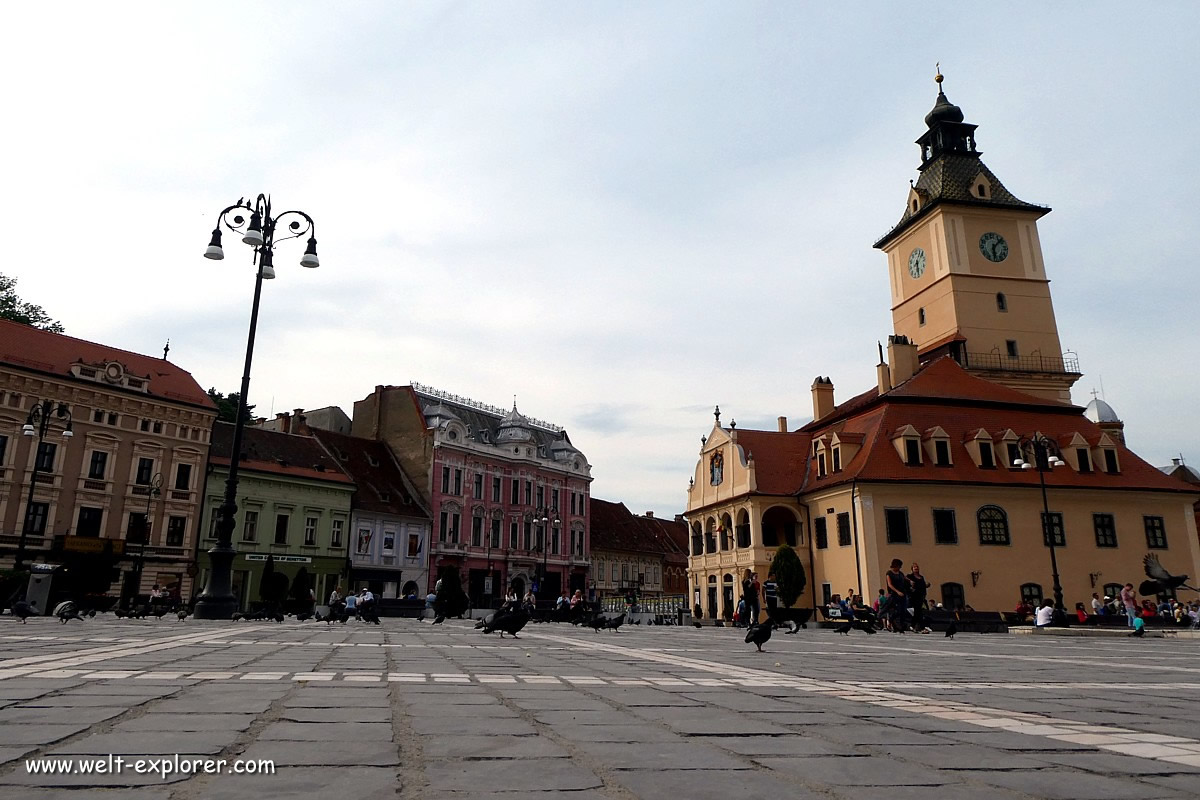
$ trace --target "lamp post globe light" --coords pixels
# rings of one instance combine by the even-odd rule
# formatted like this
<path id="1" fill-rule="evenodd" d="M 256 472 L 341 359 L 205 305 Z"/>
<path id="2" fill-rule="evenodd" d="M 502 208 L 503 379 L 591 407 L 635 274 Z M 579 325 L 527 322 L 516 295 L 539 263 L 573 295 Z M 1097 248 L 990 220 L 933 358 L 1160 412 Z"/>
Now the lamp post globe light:
<path id="1" fill-rule="evenodd" d="M 1029 437 L 1024 437 L 1019 440 L 1018 445 L 1024 457 L 1014 460 L 1013 466 L 1025 470 L 1037 469 L 1043 502 L 1042 529 L 1045 542 L 1049 548 L 1051 563 L 1054 600 L 1054 625 L 1066 625 L 1066 620 L 1062 590 L 1056 556 L 1056 546 L 1057 530 L 1051 525 L 1045 478 L 1046 473 L 1066 463 L 1060 458 L 1061 452 L 1057 444 L 1051 439 L 1040 433 L 1036 433 Z"/>
<path id="2" fill-rule="evenodd" d="M 27 499 L 25 519 L 18 542 L 18 548 L 14 564 L 14 571 L 20 571 L 24 564 L 27 537 L 31 535 L 35 516 L 33 505 L 38 473 L 42 470 L 42 451 L 43 441 L 47 434 L 52 420 L 56 418 L 66 424 L 61 435 L 63 439 L 69 440 L 73 435 L 71 413 L 67 404 L 60 402 L 56 404 L 48 398 L 34 402 L 22 431 L 23 435 L 29 437 L 36 436 L 35 449 Z M 46 467 L 46 471 L 53 471 L 52 458 L 51 463 Z"/>
<path id="3" fill-rule="evenodd" d="M 135 597 L 140 591 L 141 581 L 144 568 L 144 561 L 146 546 L 150 537 L 151 529 L 150 515 L 152 502 L 161 495 L 161 490 L 164 480 L 162 473 L 155 473 L 146 486 L 147 492 L 146 509 L 142 524 L 140 546 L 136 568 Z"/>
<path id="4" fill-rule="evenodd" d="M 535 513 L 535 521 L 540 525 L 541 531 L 539 546 L 542 552 L 543 560 L 539 580 L 539 592 L 544 594 L 545 588 L 545 583 L 548 573 L 548 564 L 547 555 L 549 547 L 547 532 L 547 525 L 552 525 L 554 529 L 554 535 L 557 536 L 561 521 L 557 509 L 549 509 L 543 506 L 538 508 Z"/>
<path id="5" fill-rule="evenodd" d="M 247 414 L 247 401 L 262 283 L 275 277 L 273 254 L 279 223 L 286 218 L 292 218 L 281 232 L 280 241 L 308 235 L 307 247 L 300 260 L 301 267 L 314 268 L 320 266 L 316 250 L 315 225 L 311 217 L 302 211 L 292 210 L 273 215 L 270 196 L 260 194 L 252 203 L 244 198 L 221 211 L 204 257 L 214 260 L 224 259 L 221 225 L 241 236 L 242 242 L 253 248 L 253 262 L 257 267 L 251 316 L 228 474 L 223 501 L 217 511 L 216 544 L 209 551 L 210 567 L 206 586 L 198 598 L 194 612 L 197 619 L 230 619 L 238 606 L 232 591 L 232 565 L 236 552 L 232 545 L 232 534 L 235 524 L 236 504 L 241 445 Z"/>

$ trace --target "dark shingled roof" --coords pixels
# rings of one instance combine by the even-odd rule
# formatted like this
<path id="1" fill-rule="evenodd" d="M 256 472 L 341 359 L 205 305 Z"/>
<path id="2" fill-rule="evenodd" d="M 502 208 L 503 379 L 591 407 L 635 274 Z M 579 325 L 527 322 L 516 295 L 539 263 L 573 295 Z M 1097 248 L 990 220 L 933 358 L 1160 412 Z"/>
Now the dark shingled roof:
<path id="1" fill-rule="evenodd" d="M 687 550 L 687 526 L 685 522 L 634 515 L 623 503 L 614 503 L 589 497 L 591 549 L 595 551 L 616 551 L 657 555 L 668 561 L 685 563 Z"/>
<path id="2" fill-rule="evenodd" d="M 257 427 L 247 426 L 243 433 L 240 470 L 271 473 L 344 484 L 354 484 L 352 480 L 314 437 L 272 431 Z M 228 465 L 232 451 L 234 424 L 219 421 L 214 423 L 210 451 L 210 460 L 217 465 Z"/>
<path id="3" fill-rule="evenodd" d="M 355 437 L 319 429 L 311 429 L 312 434 L 339 463 L 342 469 L 354 479 L 358 489 L 354 499 L 354 507 L 365 511 L 430 518 L 430 514 L 422 506 L 411 481 L 407 479 L 385 442 Z"/>

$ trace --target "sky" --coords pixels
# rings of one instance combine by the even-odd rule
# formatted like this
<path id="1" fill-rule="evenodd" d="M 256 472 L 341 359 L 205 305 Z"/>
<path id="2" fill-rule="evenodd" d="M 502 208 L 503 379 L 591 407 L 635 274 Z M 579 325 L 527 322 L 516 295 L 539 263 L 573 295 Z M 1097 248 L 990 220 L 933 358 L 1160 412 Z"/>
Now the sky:
<path id="1" fill-rule="evenodd" d="M 983 160 L 1016 197 L 1055 209 L 1038 224 L 1063 347 L 1077 353 L 1083 373 L 1073 400 L 1084 406 L 1096 389 L 1123 417 L 1129 446 L 1158 467 L 1180 456 L 1200 466 L 1195 256 L 1200 204 L 1195 88 L 1200 82 L 1200 4 L 1044 3 L 969 4 L 950 14 L 909 4 L 765 2 L 208 2 L 9 3 L 0 10 L 0 59 L 8 121 L 0 130 L 5 274 L 74 336 L 154 355 L 170 340 L 170 359 L 222 393 L 238 391 L 254 284 L 251 249 L 227 233 L 223 262 L 202 258 L 219 211 L 244 196 L 271 193 L 275 210 L 305 210 L 316 222 L 321 268 L 301 269 L 302 240 L 276 245 L 276 280 L 264 286 L 249 397 L 259 414 L 336 405 L 348 412 L 377 385 L 417 382 L 501 406 L 564 426 L 592 465 L 592 495 L 664 516 L 680 513 L 715 404 L 742 428 L 797 427 L 810 419 L 813 377 L 830 376 L 839 402 L 874 386 L 878 343 L 892 331 L 886 262 L 870 245 L 899 220 L 920 157 L 915 141 L 936 98 L 935 63 L 940 61 L 946 95 L 977 125 Z"/>

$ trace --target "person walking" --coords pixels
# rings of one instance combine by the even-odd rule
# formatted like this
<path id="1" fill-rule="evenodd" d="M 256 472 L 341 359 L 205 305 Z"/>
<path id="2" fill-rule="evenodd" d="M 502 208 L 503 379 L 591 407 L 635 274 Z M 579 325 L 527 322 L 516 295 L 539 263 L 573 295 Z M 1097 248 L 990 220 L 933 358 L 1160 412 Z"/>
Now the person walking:
<path id="1" fill-rule="evenodd" d="M 924 618 L 927 602 L 927 593 L 931 583 L 921 574 L 919 564 L 913 563 L 911 567 L 911 572 L 907 577 L 910 604 L 913 609 L 913 629 L 920 633 L 931 633 L 930 629 L 925 625 Z"/>
<path id="2" fill-rule="evenodd" d="M 1135 592 L 1132 583 L 1126 583 L 1120 594 L 1120 601 L 1126 613 L 1128 622 L 1128 627 L 1133 628 L 1134 622 L 1138 617 L 1138 609 Z"/>
<path id="3" fill-rule="evenodd" d="M 902 570 L 903 562 L 899 559 L 893 559 L 890 568 L 885 574 L 885 587 L 887 591 L 887 606 L 891 623 L 891 632 L 904 632 L 907 621 L 907 612 L 908 596 L 907 579 Z"/>

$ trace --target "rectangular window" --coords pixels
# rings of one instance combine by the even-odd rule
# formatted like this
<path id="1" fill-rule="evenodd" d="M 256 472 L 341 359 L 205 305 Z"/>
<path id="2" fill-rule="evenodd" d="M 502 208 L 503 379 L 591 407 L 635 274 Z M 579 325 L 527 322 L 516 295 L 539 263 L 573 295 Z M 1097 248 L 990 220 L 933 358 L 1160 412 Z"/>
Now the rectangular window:
<path id="1" fill-rule="evenodd" d="M 886 541 L 890 544 L 911 543 L 908 512 L 907 508 L 885 508 Z"/>
<path id="2" fill-rule="evenodd" d="M 451 474 L 450 467 L 442 467 L 441 492 L 444 494 L 450 494 L 450 478 Z"/>
<path id="3" fill-rule="evenodd" d="M 307 546 L 316 546 L 316 535 L 318 523 L 318 517 L 312 516 L 307 516 L 305 522 L 304 544 Z"/>
<path id="4" fill-rule="evenodd" d="M 579 499 L 579 512 L 578 512 L 580 516 L 586 516 L 587 511 L 586 502 L 586 495 L 580 492 Z"/>
<path id="5" fill-rule="evenodd" d="M 1146 536 L 1147 547 L 1153 549 L 1168 549 L 1163 516 L 1148 516 L 1143 516 Z"/>
<path id="6" fill-rule="evenodd" d="M 183 547 L 187 520 L 185 516 L 169 516 L 168 521 L 165 546 L 174 547 Z"/>
<path id="7" fill-rule="evenodd" d="M 76 532 L 77 536 L 95 538 L 100 536 L 103 513 L 103 509 L 91 507 L 80 507 Z"/>
<path id="8" fill-rule="evenodd" d="M 502 485 L 501 478 L 497 476 L 492 478 L 492 501 L 496 503 L 501 502 L 502 490 Z"/>
<path id="9" fill-rule="evenodd" d="M 462 470 L 456 468 L 454 471 L 454 475 L 453 494 L 457 496 L 462 496 Z"/>
<path id="10" fill-rule="evenodd" d="M 620 580 L 619 566 L 617 563 L 613 563 L 611 567 L 611 581 L 615 583 Z"/>
<path id="11" fill-rule="evenodd" d="M 92 418 L 94 423 L 103 423 L 104 419 L 105 413 L 102 409 L 95 409 L 93 412 L 93 416 Z"/>
<path id="12" fill-rule="evenodd" d="M 1065 546 L 1065 534 L 1062 514 L 1059 512 L 1043 512 L 1042 518 L 1043 522 L 1043 535 L 1044 545 L 1049 547 L 1052 539 L 1055 547 L 1060 547 Z"/>
<path id="13" fill-rule="evenodd" d="M 141 419 L 140 422 L 140 430 L 143 432 L 149 432 L 150 428 L 150 419 Z"/>
<path id="14" fill-rule="evenodd" d="M 190 482 L 192 465 L 188 464 L 178 464 L 176 471 L 176 477 L 174 489 L 184 491 L 190 489 Z"/>
<path id="15" fill-rule="evenodd" d="M 407 557 L 410 559 L 415 559 L 419 556 L 420 550 L 420 540 L 419 536 L 409 534 L 407 541 Z"/>
<path id="16" fill-rule="evenodd" d="M 818 477 L 823 477 L 827 474 L 825 453 L 823 452 L 819 454 L 817 461 L 818 471 Z"/>
<path id="17" fill-rule="evenodd" d="M 473 499 L 479 500 L 483 500 L 484 482 L 484 476 L 480 473 L 474 474 L 473 485 Z"/>
<path id="18" fill-rule="evenodd" d="M 832 585 L 829 583 L 822 583 L 822 605 L 827 606 L 832 602 Z"/>
<path id="19" fill-rule="evenodd" d="M 0 434 L 0 466 L 4 465 L 8 441 L 8 437 Z"/>
<path id="20" fill-rule="evenodd" d="M 832 453 L 832 470 L 838 473 L 841 469 L 841 464 L 840 447 L 834 447 Z"/>
<path id="21" fill-rule="evenodd" d="M 550 554 L 559 555 L 559 531 L 556 529 L 550 532 Z"/>
<path id="22" fill-rule="evenodd" d="M 817 517 L 813 520 L 815 543 L 817 549 L 825 549 L 828 547 L 827 524 L 825 517 Z"/>
<path id="23" fill-rule="evenodd" d="M 341 547 L 344 527 L 344 519 L 333 519 L 331 525 L 331 547 Z"/>
<path id="24" fill-rule="evenodd" d="M 1092 471 L 1090 457 L 1090 451 L 1086 448 L 1077 448 L 1077 455 L 1080 473 L 1088 473 Z"/>
<path id="25" fill-rule="evenodd" d="M 1009 468 L 1014 467 L 1016 461 L 1021 460 L 1021 452 L 1019 446 L 1015 443 L 1009 442 L 1007 444 L 1008 464 Z"/>
<path id="26" fill-rule="evenodd" d="M 472 535 L 471 542 L 472 546 L 477 547 L 483 546 L 483 527 L 484 519 L 480 516 L 474 516 L 472 519 Z"/>
<path id="27" fill-rule="evenodd" d="M 57 444 L 52 442 L 41 442 L 38 448 L 36 458 L 36 470 L 42 472 L 53 472 L 57 448 Z"/>
<path id="28" fill-rule="evenodd" d="M 935 465 L 944 467 L 951 466 L 949 443 L 943 440 L 938 440 L 934 442 L 935 448 Z"/>
<path id="29" fill-rule="evenodd" d="M 34 502 L 27 507 L 26 528 L 27 534 L 33 536 L 43 536 L 46 530 L 48 513 L 48 503 L 44 502 Z"/>
<path id="30" fill-rule="evenodd" d="M 396 532 L 393 530 L 385 529 L 383 533 L 382 548 L 383 555 L 393 555 L 395 551 L 395 544 Z"/>
<path id="31" fill-rule="evenodd" d="M 905 441 L 906 465 L 911 466 L 917 466 L 921 465 L 920 445 L 918 440 L 908 437 Z"/>
<path id="32" fill-rule="evenodd" d="M 850 515 L 848 512 L 838 513 L 836 520 L 839 546 L 847 546 L 852 545 L 850 519 Z"/>
<path id="33" fill-rule="evenodd" d="M 1013 358 L 1020 357 L 1016 340 L 1006 340 L 1006 349 L 1008 357 Z"/>
<path id="34" fill-rule="evenodd" d="M 460 515 L 457 513 L 452 513 L 450 520 L 450 542 L 456 544 L 460 542 Z"/>
<path id="35" fill-rule="evenodd" d="M 559 489 L 552 489 L 551 496 L 551 505 L 552 509 L 557 510 L 559 507 Z"/>
<path id="36" fill-rule="evenodd" d="M 532 505 L 532 488 L 533 486 L 532 481 L 526 480 L 524 486 L 524 500 L 526 505 Z"/>
<path id="37" fill-rule="evenodd" d="M 490 546 L 493 548 L 500 548 L 501 544 L 501 521 L 498 519 L 493 519 L 491 523 Z"/>
<path id="38" fill-rule="evenodd" d="M 545 490 L 544 486 L 539 485 L 536 489 L 536 496 L 537 500 L 536 505 L 540 508 L 545 507 Z"/>
<path id="39" fill-rule="evenodd" d="M 107 424 L 112 426 L 116 426 L 118 422 L 118 414 L 111 412 L 107 416 Z"/>
<path id="40" fill-rule="evenodd" d="M 1094 528 L 1097 547 L 1117 547 L 1117 536 L 1115 526 L 1115 519 L 1113 515 L 1108 513 L 1093 513 Z"/>
<path id="41" fill-rule="evenodd" d="M 448 541 L 449 529 L 449 516 L 448 512 L 441 512 L 439 522 L 439 542 L 444 543 Z"/>
<path id="42" fill-rule="evenodd" d="M 570 512 L 573 516 L 577 513 L 576 508 L 576 495 L 574 492 L 570 492 Z"/>
<path id="43" fill-rule="evenodd" d="M 510 523 L 510 530 L 509 549 L 515 550 L 518 549 L 518 538 L 519 524 L 515 520 Z"/>
<path id="44" fill-rule="evenodd" d="M 533 549 L 532 532 L 532 523 L 526 522 L 524 526 L 524 549 L 528 551 Z"/>
<path id="45" fill-rule="evenodd" d="M 356 553 L 360 555 L 369 555 L 371 550 L 371 543 L 373 536 L 373 531 L 369 528 L 359 528 L 356 543 Z"/>
<path id="46" fill-rule="evenodd" d="M 278 545 L 286 545 L 288 537 L 289 514 L 277 514 L 275 526 L 275 530 L 274 543 Z"/>
<path id="47" fill-rule="evenodd" d="M 257 538 L 257 527 L 258 511 L 244 511 L 244 518 L 242 540 L 248 542 L 255 542 Z"/>
<path id="48" fill-rule="evenodd" d="M 513 505 L 519 504 L 519 481 L 514 477 L 510 479 L 510 503 Z"/>
<path id="49" fill-rule="evenodd" d="M 150 485 L 154 471 L 154 461 L 150 458 L 139 458 L 134 482 L 138 485 Z"/>
<path id="50" fill-rule="evenodd" d="M 1105 463 L 1105 470 L 1110 473 L 1120 473 L 1116 450 L 1106 448 L 1103 452 Z M 0 459 L 2 459 L 2 448 L 0 448 Z"/>
<path id="51" fill-rule="evenodd" d="M 130 512 L 127 522 L 126 537 L 126 541 L 131 544 L 149 542 L 148 535 L 148 523 L 146 514 L 142 512 Z"/>
<path id="52" fill-rule="evenodd" d="M 217 539 L 217 525 L 219 521 L 219 517 L 218 510 L 215 508 L 210 509 L 209 522 L 209 531 L 207 535 L 209 539 Z"/>
<path id="53" fill-rule="evenodd" d="M 934 538 L 936 544 L 957 544 L 958 540 L 956 528 L 955 511 L 951 509 L 933 509 Z"/>
<path id="54" fill-rule="evenodd" d="M 987 442 L 979 442 L 980 463 L 980 467 L 990 469 L 995 467 L 993 447 L 991 443 Z"/>
<path id="55" fill-rule="evenodd" d="M 101 451 L 93 451 L 91 455 L 88 474 L 88 479 L 99 480 L 103 480 L 106 474 L 106 470 L 108 453 Z"/>

